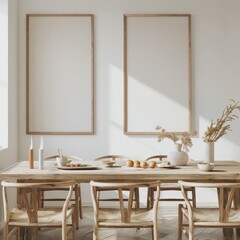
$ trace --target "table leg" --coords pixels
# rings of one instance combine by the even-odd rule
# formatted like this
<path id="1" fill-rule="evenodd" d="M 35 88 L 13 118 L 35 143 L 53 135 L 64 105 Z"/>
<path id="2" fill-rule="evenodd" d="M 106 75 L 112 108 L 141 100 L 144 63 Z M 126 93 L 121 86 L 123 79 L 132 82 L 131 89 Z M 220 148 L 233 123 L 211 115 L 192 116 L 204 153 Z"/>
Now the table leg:
<path id="1" fill-rule="evenodd" d="M 236 192 L 234 200 L 234 205 L 235 209 L 238 209 L 239 211 L 240 207 L 240 190 L 239 188 Z M 236 228 L 236 239 L 239 240 L 240 240 L 240 228 Z"/>
<path id="2" fill-rule="evenodd" d="M 224 240 L 233 240 L 234 238 L 234 233 L 233 228 L 223 228 L 223 230 Z M 228 189 L 224 189 L 224 204 L 228 203 L 227 202 L 228 196 Z M 220 192 L 219 190 L 220 189 L 216 189 L 218 190 L 218 197 Z"/>
<path id="3" fill-rule="evenodd" d="M 28 194 L 30 195 L 28 200 L 30 205 L 28 207 L 32 208 L 33 209 L 37 209 L 38 202 L 39 198 L 39 195 L 36 189 L 18 189 L 17 200 L 17 206 L 20 208 L 26 208 L 26 201 L 24 202 L 21 196 L 24 194 L 27 196 Z M 30 227 L 32 228 L 26 227 L 28 228 L 21 228 L 20 233 L 20 234 L 24 240 L 37 240 L 38 238 L 38 228 L 36 227 Z M 37 220 L 37 216 L 35 212 L 33 211 L 30 217 L 30 222 L 36 222 Z"/>
<path id="4" fill-rule="evenodd" d="M 224 240 L 233 240 L 234 238 L 233 229 L 231 228 L 228 229 L 226 228 L 223 229 Z"/>

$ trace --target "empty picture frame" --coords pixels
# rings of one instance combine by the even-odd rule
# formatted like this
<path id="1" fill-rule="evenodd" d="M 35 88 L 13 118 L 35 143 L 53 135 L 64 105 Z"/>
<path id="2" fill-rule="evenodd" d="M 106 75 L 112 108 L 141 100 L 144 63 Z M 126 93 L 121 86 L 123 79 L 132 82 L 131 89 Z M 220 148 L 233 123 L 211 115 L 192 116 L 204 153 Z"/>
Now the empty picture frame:
<path id="1" fill-rule="evenodd" d="M 162 135 L 155 128 L 159 126 L 166 130 L 167 133 L 184 134 L 192 132 L 191 93 L 191 18 L 190 14 L 128 14 L 124 16 L 124 133 L 127 135 Z"/>
<path id="2" fill-rule="evenodd" d="M 27 134 L 56 135 L 89 135 L 94 134 L 94 20 L 93 14 L 28 14 L 26 17 L 26 130 Z"/>

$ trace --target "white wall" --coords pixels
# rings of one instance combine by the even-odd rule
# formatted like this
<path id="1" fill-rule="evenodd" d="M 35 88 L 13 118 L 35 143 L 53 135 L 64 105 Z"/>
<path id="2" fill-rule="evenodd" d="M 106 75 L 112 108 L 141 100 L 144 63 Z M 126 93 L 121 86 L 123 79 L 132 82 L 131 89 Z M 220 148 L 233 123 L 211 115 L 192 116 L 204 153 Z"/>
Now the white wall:
<path id="1" fill-rule="evenodd" d="M 175 0 L 100 0 L 77 0 L 19 0 L 19 111 L 19 159 L 26 159 L 29 145 L 30 138 L 25 133 L 26 112 L 25 91 L 26 86 L 25 63 L 26 42 L 25 15 L 29 13 L 95 13 L 95 59 L 96 91 L 96 136 L 45 136 L 45 152 L 47 156 L 55 154 L 58 147 L 62 147 L 65 153 L 82 157 L 87 160 L 109 153 L 124 154 L 142 159 L 150 155 L 161 153 L 168 153 L 173 148 L 173 144 L 167 140 L 159 144 L 155 137 L 146 137 L 124 136 L 123 131 L 123 13 L 192 13 L 193 87 L 193 103 L 195 128 L 200 133 L 194 140 L 194 146 L 191 150 L 190 157 L 197 160 L 202 158 L 203 145 L 202 136 L 211 119 L 219 116 L 228 99 L 232 98 L 240 100 L 239 92 L 240 86 L 239 75 L 240 49 L 239 45 L 240 39 L 240 16 L 238 12 L 240 5 L 240 0 L 187 0 L 183 1 Z M 240 155 L 240 122 L 236 121 L 232 125 L 233 130 L 216 144 L 216 159 L 227 159 L 238 160 Z M 90 201 L 87 188 L 85 187 L 84 201 Z M 39 144 L 39 137 L 35 136 L 34 141 L 37 150 Z"/>
<path id="2" fill-rule="evenodd" d="M 0 27 L 1 31 L 0 38 L 0 53 L 1 51 L 0 58 L 0 117 L 0 130 L 1 134 L 0 135 L 0 150 L 7 148 L 8 144 L 8 6 L 7 1 L 0 0 Z"/>
<path id="3" fill-rule="evenodd" d="M 9 25 L 8 32 L 8 120 L 9 118 L 8 125 L 8 148 L 0 151 L 0 171 L 7 167 L 17 162 L 18 158 L 18 116 L 18 109 L 17 105 L 18 101 L 18 84 L 17 80 L 18 80 L 17 49 L 18 42 L 17 29 L 18 23 L 17 25 L 18 8 L 17 4 L 17 0 L 0 0 L 9 4 L 6 9 L 5 13 L 8 18 L 8 27 Z M 2 196 L 0 193 L 0 204 L 2 207 Z M 2 208 L 0 208 L 0 220 L 2 215 Z"/>

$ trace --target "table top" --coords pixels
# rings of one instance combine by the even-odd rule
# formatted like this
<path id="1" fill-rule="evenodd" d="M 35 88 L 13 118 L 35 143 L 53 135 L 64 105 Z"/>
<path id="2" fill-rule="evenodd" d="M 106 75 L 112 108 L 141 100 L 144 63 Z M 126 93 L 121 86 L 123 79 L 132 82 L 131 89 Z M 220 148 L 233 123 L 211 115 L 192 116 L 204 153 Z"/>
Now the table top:
<path id="1" fill-rule="evenodd" d="M 17 163 L 10 167 L 0 172 L 0 180 L 41 180 L 45 179 L 54 180 L 75 180 L 81 182 L 88 182 L 92 180 L 103 181 L 133 181 L 160 180 L 163 182 L 175 182 L 179 180 L 202 181 L 210 182 L 219 181 L 232 181 L 230 182 L 240 181 L 240 163 L 236 161 L 216 161 L 215 164 L 214 170 L 210 172 L 206 172 L 200 171 L 197 167 L 197 162 L 192 161 L 186 166 L 180 166 L 176 169 L 157 168 L 151 169 L 120 167 L 105 168 L 102 164 L 95 170 L 61 170 L 57 168 L 54 161 L 46 161 L 45 163 L 44 170 L 39 170 L 36 161 L 35 164 L 35 169 L 29 169 L 27 160 Z M 96 162 L 91 162 L 87 161 L 83 163 L 96 165 Z"/>

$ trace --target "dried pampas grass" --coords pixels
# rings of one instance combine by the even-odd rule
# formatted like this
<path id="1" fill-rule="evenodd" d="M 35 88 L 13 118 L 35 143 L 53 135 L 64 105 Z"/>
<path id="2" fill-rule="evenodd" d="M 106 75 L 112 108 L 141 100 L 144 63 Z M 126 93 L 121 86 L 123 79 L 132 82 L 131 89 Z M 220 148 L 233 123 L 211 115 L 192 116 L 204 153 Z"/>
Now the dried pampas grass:
<path id="1" fill-rule="evenodd" d="M 167 138 L 171 140 L 176 144 L 177 143 L 182 144 L 182 150 L 188 152 L 189 152 L 189 148 L 191 148 L 193 144 L 192 143 L 192 139 L 191 141 L 190 134 L 188 132 L 184 132 L 181 136 L 182 137 L 178 137 L 176 134 L 167 132 L 166 131 L 165 129 L 159 126 L 158 126 L 155 128 L 158 132 L 159 130 L 162 134 L 158 136 L 158 142 L 160 142 L 166 138 Z M 197 134 L 196 133 L 194 130 L 193 135 Z"/>
<path id="2" fill-rule="evenodd" d="M 215 123 L 213 120 L 212 120 L 210 125 L 205 133 L 203 138 L 204 142 L 215 142 L 219 139 L 229 131 L 231 131 L 230 123 L 236 119 L 240 117 L 233 112 L 240 111 L 240 107 L 239 103 L 232 99 L 230 99 L 231 103 L 225 107 L 220 118 L 219 117 Z"/>

